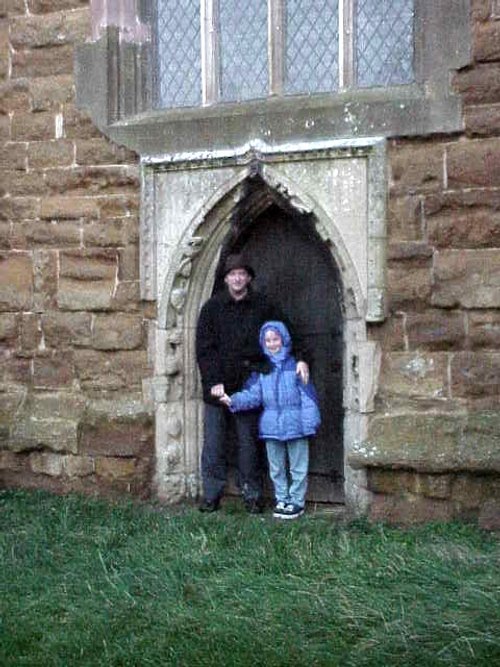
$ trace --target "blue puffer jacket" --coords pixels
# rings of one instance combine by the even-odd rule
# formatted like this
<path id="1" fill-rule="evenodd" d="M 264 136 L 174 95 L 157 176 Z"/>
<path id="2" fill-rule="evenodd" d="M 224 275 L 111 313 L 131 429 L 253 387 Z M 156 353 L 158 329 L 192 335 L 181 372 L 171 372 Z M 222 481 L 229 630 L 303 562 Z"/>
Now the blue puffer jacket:
<path id="1" fill-rule="evenodd" d="M 320 416 L 316 391 L 311 383 L 304 385 L 296 373 L 296 361 L 291 354 L 291 338 L 287 328 L 282 322 L 270 321 L 261 326 L 259 339 L 262 349 L 274 366 L 269 374 L 252 374 L 242 390 L 231 395 L 231 411 L 235 412 L 263 407 L 259 425 L 260 438 L 284 441 L 315 435 L 320 425 Z M 280 351 L 274 355 L 268 352 L 264 344 L 264 335 L 270 329 L 275 331 L 282 337 L 283 345 Z"/>

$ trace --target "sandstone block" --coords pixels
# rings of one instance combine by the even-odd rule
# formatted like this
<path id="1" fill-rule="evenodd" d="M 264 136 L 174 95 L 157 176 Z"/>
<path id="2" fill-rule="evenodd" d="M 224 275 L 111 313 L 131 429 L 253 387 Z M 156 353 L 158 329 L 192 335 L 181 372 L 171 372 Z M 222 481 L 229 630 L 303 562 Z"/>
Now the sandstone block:
<path id="1" fill-rule="evenodd" d="M 499 499 L 500 486 L 499 485 L 498 477 L 472 475 L 464 473 L 455 477 L 453 482 L 452 491 L 452 500 L 465 509 L 478 509 L 487 501 L 495 497 Z"/>
<path id="2" fill-rule="evenodd" d="M 137 245 L 129 245 L 119 250 L 119 265 L 118 278 L 121 282 L 128 281 L 139 281 L 139 249 Z"/>
<path id="3" fill-rule="evenodd" d="M 404 353 L 395 352 L 384 355 L 377 397 L 385 406 L 424 405 L 437 407 L 448 398 L 448 383 L 447 379 L 448 359 L 447 355 L 442 353 L 425 354 L 419 353 Z"/>
<path id="4" fill-rule="evenodd" d="M 90 313 L 55 312 L 51 312 L 41 316 L 41 325 L 46 345 L 55 349 L 63 349 L 69 347 L 85 347 L 90 346 L 91 334 L 91 317 Z"/>
<path id="5" fill-rule="evenodd" d="M 5 116 L 0 115 L 0 140 L 5 141 L 5 142 L 10 140 L 10 117 L 7 115 L 3 115 Z M 0 189 L 0 193 L 3 191 Z"/>
<path id="6" fill-rule="evenodd" d="M 134 459 L 129 459 L 105 457 L 100 457 L 96 459 L 96 474 L 100 477 L 111 480 L 131 480 L 135 475 L 136 464 Z"/>
<path id="7" fill-rule="evenodd" d="M 81 140 L 76 143 L 76 163 L 80 165 L 115 165 L 125 163 L 137 164 L 138 160 L 138 156 L 133 152 L 121 147 L 102 137 L 103 138 L 87 139 Z"/>
<path id="8" fill-rule="evenodd" d="M 473 104 L 478 105 L 491 104 L 500 102 L 500 63 L 489 63 L 487 64 L 479 65 L 469 70 L 463 70 L 456 74 L 453 80 L 454 86 L 457 91 L 462 97 L 464 104 L 469 105 Z"/>
<path id="9" fill-rule="evenodd" d="M 468 312 L 468 333 L 470 344 L 472 348 L 489 348 L 493 350 L 500 349 L 500 313 L 496 311 L 486 311 L 482 312 Z"/>
<path id="10" fill-rule="evenodd" d="M 63 470 L 63 456 L 56 454 L 39 452 L 35 452 L 30 455 L 30 462 L 31 468 L 34 473 L 47 475 L 55 477 L 61 477 Z"/>
<path id="11" fill-rule="evenodd" d="M 416 475 L 414 491 L 417 493 L 429 498 L 434 498 L 445 499 L 450 498 L 452 483 L 454 476 L 449 474 L 441 474 L 435 475 L 420 474 Z"/>
<path id="12" fill-rule="evenodd" d="M 473 32 L 473 57 L 476 62 L 493 61 L 500 60 L 500 26 L 498 21 L 490 21 L 486 22 L 479 22 L 474 25 Z"/>
<path id="13" fill-rule="evenodd" d="M 405 330 L 403 317 L 397 314 L 393 314 L 382 323 L 380 323 L 370 325 L 369 332 L 370 339 L 379 342 L 381 348 L 383 352 L 396 351 L 403 351 L 405 348 Z"/>
<path id="14" fill-rule="evenodd" d="M 380 494 L 392 495 L 400 493 L 411 492 L 415 489 L 417 473 L 406 471 L 398 471 L 373 468 L 369 468 L 367 472 L 368 478 L 368 487 L 370 491 Z"/>
<path id="15" fill-rule="evenodd" d="M 33 252 L 34 272 L 34 294 L 33 307 L 36 312 L 42 312 L 56 307 L 57 280 L 58 262 L 57 252 L 48 250 L 36 250 Z"/>
<path id="16" fill-rule="evenodd" d="M 50 170 L 46 172 L 46 180 L 47 186 L 52 194 L 71 194 L 84 196 L 102 194 L 120 194 L 126 191 L 133 191 L 138 190 L 139 186 L 138 174 L 135 166 L 113 166 L 109 167 L 81 167 L 70 170 Z"/>
<path id="17" fill-rule="evenodd" d="M 93 123 L 90 118 L 89 115 L 75 108 L 74 104 L 65 104 L 63 111 L 63 121 L 65 137 L 68 139 L 79 139 L 102 138 L 102 135 L 98 129 Z"/>
<path id="18" fill-rule="evenodd" d="M 406 321 L 406 328 L 410 349 L 440 350 L 457 349 L 463 348 L 465 341 L 465 317 L 463 313 L 443 311 L 435 309 L 416 314 L 408 314 Z"/>
<path id="19" fill-rule="evenodd" d="M 130 193 L 126 195 L 116 195 L 108 197 L 101 197 L 98 199 L 102 221 L 114 218 L 133 216 L 138 219 L 140 206 L 139 197 L 139 192 L 138 190 L 134 193 Z"/>
<path id="20" fill-rule="evenodd" d="M 487 530 L 492 530 L 496 531 L 500 530 L 500 500 L 496 499 L 488 501 L 484 504 L 479 514 L 478 521 L 480 528 Z"/>
<path id="21" fill-rule="evenodd" d="M 9 195 L 12 197 L 40 197 L 45 195 L 47 191 L 44 174 L 39 172 L 33 172 L 5 171 L 2 175 L 2 180 L 0 183 L 0 193 Z"/>
<path id="22" fill-rule="evenodd" d="M 12 58 L 12 78 L 25 78 L 30 79 L 39 77 L 69 75 L 73 74 L 73 45 L 69 45 L 53 46 L 41 48 L 36 48 L 32 50 L 20 50 L 13 53 Z"/>
<path id="23" fill-rule="evenodd" d="M 0 115 L 5 115 L 6 117 L 9 113 L 19 111 L 26 112 L 30 111 L 30 101 L 28 91 L 28 82 L 24 80 L 7 80 L 7 81 L 0 83 Z"/>
<path id="24" fill-rule="evenodd" d="M 392 311 L 401 310 L 410 304 L 412 309 L 416 307 L 421 308 L 427 305 L 430 300 L 432 289 L 432 276 L 430 268 L 412 268 L 402 263 L 399 265 L 390 267 L 387 272 L 387 277 L 388 291 L 390 307 Z"/>
<path id="25" fill-rule="evenodd" d="M 83 42 L 90 33 L 89 11 L 84 10 L 68 12 L 63 12 L 59 10 L 43 15 L 28 15 L 12 20 L 10 28 L 10 39 L 14 49 L 36 49 L 41 47 L 54 46 Z"/>
<path id="26" fill-rule="evenodd" d="M 137 419 L 116 419 L 111 416 L 108 420 L 92 419 L 92 416 L 86 418 L 81 429 L 80 452 L 87 455 L 98 456 L 129 457 L 152 456 L 154 448 L 154 437 L 152 420 L 143 415 Z"/>
<path id="27" fill-rule="evenodd" d="M 54 114 L 50 112 L 28 113 L 16 112 L 12 118 L 12 140 L 17 142 L 24 141 L 28 141 L 41 142 L 55 139 L 55 118 Z M 33 157 L 33 148 L 30 155 Z M 32 168 L 36 165 L 32 163 Z"/>
<path id="28" fill-rule="evenodd" d="M 427 218 L 429 241 L 437 247 L 444 248 L 467 248 L 471 249 L 485 247 L 500 246 L 500 211 L 478 206 L 477 208 L 470 208 L 462 211 L 448 212 Z"/>
<path id="29" fill-rule="evenodd" d="M 128 282 L 122 282 L 118 283 L 111 305 L 111 310 L 123 311 L 128 312 L 143 311 L 141 302 L 139 281 L 132 281 Z"/>
<path id="30" fill-rule="evenodd" d="M 10 198 L 0 199 L 0 220 L 10 220 L 31 219 L 38 218 L 40 207 L 38 198 L 30 197 L 8 197 Z"/>
<path id="31" fill-rule="evenodd" d="M 443 251 L 435 254 L 434 277 L 435 283 L 431 300 L 433 305 L 444 307 L 484 308 L 500 308 L 500 249 L 494 249 Z"/>
<path id="32" fill-rule="evenodd" d="M 20 321 L 21 325 L 20 330 L 20 335 L 21 349 L 23 354 L 29 353 L 31 355 L 39 346 L 41 342 L 41 334 L 39 316 L 34 313 L 22 313 Z"/>
<path id="33" fill-rule="evenodd" d="M 92 348 L 103 350 L 131 350 L 140 347 L 144 341 L 144 335 L 142 317 L 134 315 L 116 313 L 112 315 L 96 315 L 92 335 Z"/>
<path id="34" fill-rule="evenodd" d="M 500 134 L 500 111 L 498 105 L 494 104 L 487 105 L 471 106 L 465 108 L 465 131 L 467 136 L 492 136 Z"/>
<path id="35" fill-rule="evenodd" d="M 62 106 L 74 101 L 74 78 L 70 75 L 62 75 L 60 76 L 49 76 L 29 80 L 29 94 L 31 102 L 31 110 L 35 112 L 47 111 L 58 112 Z"/>
<path id="36" fill-rule="evenodd" d="M 389 198 L 388 215 L 388 237 L 392 240 L 418 240 L 422 238 L 422 204 L 420 196 L 408 196 L 396 197 L 394 196 Z"/>
<path id="37" fill-rule="evenodd" d="M 110 307 L 116 280 L 117 263 L 116 254 L 112 251 L 86 251 L 82 252 L 65 252 L 60 255 L 60 274 L 58 294 L 58 303 L 60 308 L 64 310 L 102 310 Z"/>
<path id="38" fill-rule="evenodd" d="M 95 470 L 95 463 L 93 458 L 88 456 L 75 456 L 65 455 L 63 463 L 64 473 L 70 477 L 85 477 L 94 474 Z"/>
<path id="39" fill-rule="evenodd" d="M 80 350 L 75 350 L 75 361 L 77 369 L 77 373 L 84 391 L 124 391 L 122 390 L 133 391 L 142 388 L 142 379 L 148 377 L 151 373 L 148 364 L 146 351 L 140 350 L 133 351 L 103 352 Z"/>
<path id="40" fill-rule="evenodd" d="M 0 24 L 0 78 L 7 79 L 9 74 L 9 27 L 6 21 L 2 21 Z"/>
<path id="41" fill-rule="evenodd" d="M 44 389 L 71 388 L 76 375 L 71 351 L 64 351 L 58 350 L 43 356 L 38 356 L 34 358 L 33 379 L 34 386 L 38 389 Z"/>
<path id="42" fill-rule="evenodd" d="M 5 451 L 0 451 L 0 470 L 9 470 L 15 472 L 20 472 L 25 470 L 27 466 L 28 460 L 27 456 L 4 450 Z"/>
<path id="43" fill-rule="evenodd" d="M 18 316 L 12 313 L 0 313 L 0 341 L 4 342 L 9 340 L 12 341 L 16 339 L 18 335 L 18 324 L 19 326 Z"/>
<path id="44" fill-rule="evenodd" d="M 458 142 L 447 147 L 447 161 L 448 187 L 452 188 L 467 187 L 494 187 L 500 185 L 500 138 L 492 138 Z"/>
<path id="45" fill-rule="evenodd" d="M 73 162 L 74 147 L 71 141 L 58 140 L 56 141 L 33 141 L 29 144 L 28 153 L 28 162 L 30 169 L 41 169 L 66 166 L 70 166 Z"/>
<path id="46" fill-rule="evenodd" d="M 57 220 L 62 220 L 66 219 L 71 220 L 79 219 L 83 218 L 88 219 L 98 218 L 100 214 L 98 203 L 94 198 L 86 197 L 71 197 L 58 196 L 54 197 L 46 197 L 41 201 L 40 217 L 44 219 Z"/>
<path id="47" fill-rule="evenodd" d="M 408 143 L 393 143 L 389 151 L 389 156 L 391 171 L 391 193 L 408 195 L 420 192 L 426 192 L 443 188 L 443 159 L 444 149 L 438 144 L 419 144 L 410 142 Z"/>
<path id="48" fill-rule="evenodd" d="M 491 0 L 471 0 L 471 17 L 473 21 L 484 21 L 488 20 L 491 16 Z"/>
<path id="49" fill-rule="evenodd" d="M 88 0 L 27 0 L 27 4 L 30 12 L 33 14 L 43 14 L 52 12 L 57 10 L 61 11 L 75 9 L 84 7 L 88 7 Z"/>
<path id="50" fill-rule="evenodd" d="M 0 253 L 0 310 L 6 311 L 25 310 L 30 310 L 33 303 L 33 270 L 32 259 L 27 254 L 15 253 Z"/>
<path id="51" fill-rule="evenodd" d="M 85 247 L 90 247 L 94 246 L 103 247 L 122 247 L 137 241 L 138 231 L 138 221 L 134 218 L 119 218 L 115 219 L 108 219 L 103 221 L 93 220 L 89 223 L 83 226 L 83 243 Z M 135 261 L 135 257 L 131 258 Z"/>
<path id="52" fill-rule="evenodd" d="M 0 170 L 9 170 L 26 171 L 27 165 L 27 147 L 25 143 L 21 142 L 6 142 L 0 149 Z"/>
<path id="53" fill-rule="evenodd" d="M 450 521 L 453 517 L 453 508 L 451 503 L 442 500 L 432 499 L 417 495 L 391 496 L 387 496 L 380 494 L 376 494 L 373 499 L 370 507 L 369 514 L 371 520 L 378 521 L 386 521 L 390 523 L 403 526 L 434 521 Z"/>
<path id="54" fill-rule="evenodd" d="M 22 221 L 13 225 L 11 241 L 14 246 L 19 249 L 32 249 L 36 247 L 49 248 L 56 248 L 79 247 L 81 242 L 80 225 L 77 221 L 57 221 L 52 222 L 44 221 L 34 221 Z"/>

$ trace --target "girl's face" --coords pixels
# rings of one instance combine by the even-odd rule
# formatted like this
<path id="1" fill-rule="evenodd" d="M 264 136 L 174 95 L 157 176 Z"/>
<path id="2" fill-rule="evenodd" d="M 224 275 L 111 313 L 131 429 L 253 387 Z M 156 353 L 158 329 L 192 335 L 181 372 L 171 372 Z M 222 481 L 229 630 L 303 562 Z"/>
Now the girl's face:
<path id="1" fill-rule="evenodd" d="M 283 344 L 281 336 L 273 330 L 269 329 L 265 334 L 264 339 L 264 343 L 267 351 L 273 354 L 278 353 L 281 349 Z"/>

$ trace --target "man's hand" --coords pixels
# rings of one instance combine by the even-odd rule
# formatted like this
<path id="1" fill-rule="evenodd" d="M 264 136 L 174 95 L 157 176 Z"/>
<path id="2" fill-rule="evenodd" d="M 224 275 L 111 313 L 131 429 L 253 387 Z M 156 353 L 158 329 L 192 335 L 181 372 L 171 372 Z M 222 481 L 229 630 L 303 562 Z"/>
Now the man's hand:
<path id="1" fill-rule="evenodd" d="M 300 378 L 302 380 L 303 384 L 308 384 L 309 380 L 309 367 L 307 363 L 303 361 L 299 361 L 297 364 L 296 369 L 296 373 Z"/>
<path id="2" fill-rule="evenodd" d="M 222 404 L 229 408 L 231 405 L 231 401 L 230 397 L 226 394 L 224 392 L 224 395 L 219 399 Z"/>
<path id="3" fill-rule="evenodd" d="M 210 392 L 211 396 L 215 397 L 216 398 L 221 398 L 225 393 L 224 385 L 221 383 L 222 384 L 218 384 L 211 387 Z"/>

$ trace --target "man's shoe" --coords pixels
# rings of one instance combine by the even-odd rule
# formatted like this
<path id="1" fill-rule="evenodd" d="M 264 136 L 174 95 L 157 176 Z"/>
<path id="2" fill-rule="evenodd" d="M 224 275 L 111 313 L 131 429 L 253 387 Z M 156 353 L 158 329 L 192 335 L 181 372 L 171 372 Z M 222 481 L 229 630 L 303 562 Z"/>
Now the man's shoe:
<path id="1" fill-rule="evenodd" d="M 292 504 L 287 504 L 283 512 L 280 516 L 280 518 L 289 520 L 298 518 L 304 514 L 304 507 Z"/>
<path id="2" fill-rule="evenodd" d="M 199 507 L 199 511 L 202 512 L 207 513 L 211 513 L 216 512 L 219 508 L 220 503 L 219 500 L 212 500 L 214 501 L 207 500 L 203 500 Z"/>

